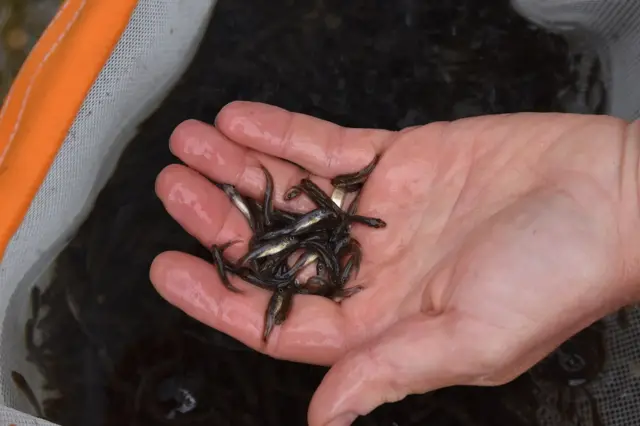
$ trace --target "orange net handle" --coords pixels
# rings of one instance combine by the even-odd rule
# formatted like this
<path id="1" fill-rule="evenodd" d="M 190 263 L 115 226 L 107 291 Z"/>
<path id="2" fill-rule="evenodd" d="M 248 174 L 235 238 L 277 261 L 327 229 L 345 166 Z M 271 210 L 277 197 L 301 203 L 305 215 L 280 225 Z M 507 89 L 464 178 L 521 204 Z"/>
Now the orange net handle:
<path id="1" fill-rule="evenodd" d="M 137 4 L 137 0 L 66 0 L 26 59 L 13 83 L 0 112 L 0 260 L 9 242 L 17 230 L 66 137 L 85 98 L 123 33 Z"/>

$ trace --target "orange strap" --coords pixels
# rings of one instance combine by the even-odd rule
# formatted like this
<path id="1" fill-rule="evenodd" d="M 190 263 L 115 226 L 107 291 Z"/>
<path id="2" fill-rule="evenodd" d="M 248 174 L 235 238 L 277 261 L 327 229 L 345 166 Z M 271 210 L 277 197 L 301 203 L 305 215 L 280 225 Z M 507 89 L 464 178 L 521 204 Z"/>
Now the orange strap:
<path id="1" fill-rule="evenodd" d="M 122 35 L 137 4 L 137 0 L 66 0 L 25 61 L 6 98 L 0 112 L 0 260 L 9 242 L 17 230 L 46 175 L 73 122 L 86 96 Z"/>

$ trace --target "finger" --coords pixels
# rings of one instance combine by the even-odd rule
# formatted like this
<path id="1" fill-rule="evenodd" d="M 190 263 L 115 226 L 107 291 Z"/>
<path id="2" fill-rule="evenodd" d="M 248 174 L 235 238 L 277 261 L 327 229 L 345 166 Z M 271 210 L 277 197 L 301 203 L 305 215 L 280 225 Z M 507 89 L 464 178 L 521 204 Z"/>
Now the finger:
<path id="1" fill-rule="evenodd" d="M 233 206 L 224 192 L 219 189 L 205 178 L 187 167 L 179 165 L 170 165 L 160 172 L 156 180 L 156 191 L 166 210 L 186 231 L 197 239 L 206 247 L 234 240 L 240 240 L 238 244 L 231 245 L 224 253 L 231 258 L 237 258 L 247 250 L 247 243 L 251 236 L 251 230 L 244 216 Z"/>
<path id="2" fill-rule="evenodd" d="M 333 366 L 324 378 L 312 399 L 309 410 L 309 426 L 346 426 L 351 424 L 357 416 L 365 415 L 384 403 L 397 401 L 412 393 L 422 393 L 444 387 L 466 382 L 465 378 L 469 373 L 469 368 L 460 352 L 465 348 L 458 347 L 455 322 L 446 316 L 428 317 L 420 314 L 395 324 L 375 339 L 348 353 Z"/>
<path id="3" fill-rule="evenodd" d="M 237 144 L 231 141 L 214 127 L 196 120 L 187 120 L 176 127 L 170 139 L 171 152 L 188 165 L 214 181 L 234 185 L 244 195 L 259 200 L 263 200 L 266 184 L 266 179 L 260 166 L 264 165 L 273 177 L 274 185 L 274 203 L 277 208 L 293 211 L 307 211 L 316 206 L 307 197 L 298 197 L 290 201 L 284 201 L 284 194 L 293 186 L 299 183 L 302 178 L 309 177 L 330 196 L 333 189 L 328 179 L 315 177 L 295 165 Z"/>
<path id="4" fill-rule="evenodd" d="M 219 113 L 216 120 L 216 127 L 230 139 L 249 148 L 277 157 L 286 159 L 300 165 L 315 174 L 327 178 L 340 174 L 354 172 L 363 168 L 372 161 L 376 154 L 381 154 L 399 133 L 385 130 L 347 128 L 303 114 L 295 113 L 274 106 L 251 102 L 234 102 L 225 106 Z"/>
<path id="5" fill-rule="evenodd" d="M 192 317 L 238 340 L 256 350 L 276 358 L 313 364 L 328 365 L 332 363 L 342 354 L 344 346 L 343 339 L 344 319 L 337 304 L 325 298 L 299 295 L 294 298 L 290 314 L 283 324 L 274 328 L 265 346 L 262 341 L 264 322 L 264 315 L 270 295 L 267 291 L 251 286 L 234 276 L 230 276 L 231 284 L 242 288 L 243 293 L 234 293 L 227 290 L 220 281 L 216 270 L 208 263 L 196 257 L 181 252 L 165 252 L 154 259 L 150 273 L 151 281 L 162 297 Z"/>

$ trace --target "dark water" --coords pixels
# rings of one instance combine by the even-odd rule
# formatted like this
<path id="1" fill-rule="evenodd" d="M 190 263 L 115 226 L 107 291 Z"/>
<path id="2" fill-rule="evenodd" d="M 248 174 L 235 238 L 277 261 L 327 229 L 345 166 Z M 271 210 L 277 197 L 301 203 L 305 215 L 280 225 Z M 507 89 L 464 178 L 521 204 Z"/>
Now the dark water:
<path id="1" fill-rule="evenodd" d="M 61 397 L 44 402 L 46 418 L 65 426 L 118 425 L 304 425 L 310 397 L 327 369 L 275 360 L 246 349 L 235 341 L 194 321 L 158 297 L 147 277 L 151 260 L 163 250 L 180 250 L 209 259 L 208 252 L 169 217 L 154 193 L 154 178 L 166 164 L 178 162 L 168 151 L 168 138 L 175 126 L 189 117 L 211 122 L 221 107 L 235 99 L 261 101 L 331 120 L 343 125 L 397 129 L 401 127 L 480 114 L 525 111 L 563 111 L 571 100 L 576 78 L 573 61 L 563 40 L 534 28 L 509 9 L 506 1 L 469 0 L 447 1 L 374 1 L 220 0 L 196 60 L 162 106 L 146 123 L 122 156 L 117 170 L 97 200 L 94 210 L 58 261 L 57 277 L 41 298 L 50 311 L 39 319 L 38 329 L 45 335 L 41 346 L 32 348 L 31 355 L 52 388 L 60 391 Z M 452 388 L 386 405 L 356 422 L 360 425 L 501 426 L 535 426 L 540 394 L 532 379 L 549 379 L 567 386 L 566 365 L 553 357 L 535 374 L 526 374 L 509 385 L 497 388 Z M 586 364 L 573 375 L 590 377 L 600 367 L 599 334 L 594 332 L 566 351 L 580 353 Z M 174 409 L 191 405 L 190 395 L 198 405 L 184 415 Z"/>

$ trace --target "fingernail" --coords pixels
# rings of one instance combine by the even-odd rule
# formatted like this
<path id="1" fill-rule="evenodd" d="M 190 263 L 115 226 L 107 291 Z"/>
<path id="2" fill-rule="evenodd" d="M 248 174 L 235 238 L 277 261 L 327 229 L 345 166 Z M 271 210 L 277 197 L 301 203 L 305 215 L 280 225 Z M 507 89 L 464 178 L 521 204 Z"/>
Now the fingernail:
<path id="1" fill-rule="evenodd" d="M 358 416 L 357 414 L 353 413 L 343 413 L 332 420 L 325 425 L 328 426 L 350 426 L 355 420 Z"/>

